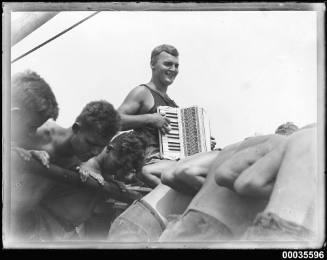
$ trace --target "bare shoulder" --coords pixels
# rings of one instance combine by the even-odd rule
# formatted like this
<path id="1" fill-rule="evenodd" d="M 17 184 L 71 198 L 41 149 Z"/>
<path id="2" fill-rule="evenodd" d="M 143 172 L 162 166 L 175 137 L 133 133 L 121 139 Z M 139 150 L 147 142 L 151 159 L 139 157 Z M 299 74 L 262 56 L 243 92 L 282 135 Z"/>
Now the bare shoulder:
<path id="1" fill-rule="evenodd" d="M 140 85 L 135 87 L 129 92 L 129 96 L 134 96 L 136 98 L 141 99 L 145 99 L 150 96 L 151 96 L 150 90 L 145 87 L 146 86 Z"/>
<path id="2" fill-rule="evenodd" d="M 39 141 L 43 143 L 43 144 L 52 142 L 52 141 L 59 132 L 60 132 L 61 128 L 57 123 L 52 120 L 49 120 L 42 125 L 42 126 L 37 129 L 37 137 Z"/>
<path id="3" fill-rule="evenodd" d="M 141 86 L 134 87 L 128 94 L 121 105 L 118 109 L 119 112 L 127 114 L 135 114 L 139 113 L 143 111 L 148 111 L 151 107 L 152 106 L 154 101 L 152 97 L 151 93 L 145 86 L 139 85 Z"/>

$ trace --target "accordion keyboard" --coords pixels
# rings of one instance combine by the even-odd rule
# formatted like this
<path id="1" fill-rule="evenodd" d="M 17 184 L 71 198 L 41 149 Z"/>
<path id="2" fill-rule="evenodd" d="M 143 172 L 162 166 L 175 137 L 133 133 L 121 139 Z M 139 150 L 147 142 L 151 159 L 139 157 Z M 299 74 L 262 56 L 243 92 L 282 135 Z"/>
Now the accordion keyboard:
<path id="1" fill-rule="evenodd" d="M 158 112 L 170 120 L 170 132 L 164 135 L 160 134 L 161 138 L 160 139 L 161 146 L 160 144 L 161 151 L 161 155 L 162 154 L 166 155 L 164 157 L 168 159 L 172 159 L 174 160 L 180 158 L 182 149 L 183 143 L 181 140 L 181 128 L 179 120 L 180 114 L 180 113 L 179 109 L 175 108 L 165 107 L 161 107 L 161 110 Z"/>
<path id="2" fill-rule="evenodd" d="M 160 152 L 162 158 L 170 159 L 174 160 L 182 158 L 201 152 L 210 151 L 210 128 L 208 119 L 203 109 L 195 106 L 181 109 L 179 108 L 173 108 L 166 106 L 158 106 L 158 112 L 170 120 L 170 132 L 164 135 L 159 132 Z"/>

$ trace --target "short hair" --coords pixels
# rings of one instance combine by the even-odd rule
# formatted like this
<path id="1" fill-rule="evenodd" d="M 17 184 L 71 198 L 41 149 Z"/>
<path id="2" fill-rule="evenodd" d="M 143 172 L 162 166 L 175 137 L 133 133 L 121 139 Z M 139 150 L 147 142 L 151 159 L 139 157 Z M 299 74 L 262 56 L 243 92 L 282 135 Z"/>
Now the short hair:
<path id="1" fill-rule="evenodd" d="M 80 115 L 76 118 L 76 122 L 80 122 L 84 126 L 94 129 L 99 135 L 106 139 L 109 138 L 111 139 L 120 129 L 120 117 L 118 112 L 114 109 L 113 105 L 106 101 L 102 100 L 98 101 L 93 101 L 87 104 L 83 109 Z"/>
<path id="2" fill-rule="evenodd" d="M 276 129 L 275 134 L 284 135 L 290 135 L 297 131 L 299 129 L 294 123 L 290 122 L 287 122 L 281 125 Z"/>
<path id="3" fill-rule="evenodd" d="M 157 62 L 158 55 L 162 52 L 166 52 L 173 56 L 178 57 L 179 55 L 178 51 L 174 46 L 166 44 L 163 44 L 156 47 L 152 50 L 151 57 L 151 64 L 153 64 Z"/>
<path id="4" fill-rule="evenodd" d="M 18 73 L 13 76 L 11 80 L 11 86 L 12 106 L 18 106 L 20 109 L 39 113 L 42 117 L 47 119 L 51 118 L 55 120 L 57 119 L 59 110 L 57 102 L 55 96 L 47 82 L 42 78 L 35 72 L 28 70 L 27 71 Z"/>
<path id="5" fill-rule="evenodd" d="M 124 179 L 124 176 L 131 173 L 131 172 L 135 171 L 136 174 L 141 171 L 141 170 L 144 165 L 145 154 L 145 150 L 147 146 L 147 142 L 146 137 L 140 134 L 136 134 L 135 131 L 125 132 L 117 136 L 111 141 L 109 145 L 114 153 L 114 155 L 117 159 L 117 168 L 120 168 L 116 174 L 119 179 Z"/>

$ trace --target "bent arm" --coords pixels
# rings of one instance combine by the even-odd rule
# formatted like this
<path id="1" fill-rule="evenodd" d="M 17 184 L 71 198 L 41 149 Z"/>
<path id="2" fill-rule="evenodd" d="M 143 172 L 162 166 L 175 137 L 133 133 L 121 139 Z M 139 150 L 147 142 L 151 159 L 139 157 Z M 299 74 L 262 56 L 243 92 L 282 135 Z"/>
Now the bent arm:
<path id="1" fill-rule="evenodd" d="M 146 125 L 152 124 L 152 119 L 151 114 L 146 114 L 145 107 L 146 106 L 145 102 L 147 98 L 151 98 L 147 92 L 142 88 L 136 87 L 129 93 L 121 105 L 118 110 L 121 116 L 121 126 L 123 131 L 126 130 L 142 127 Z"/>
<path id="2" fill-rule="evenodd" d="M 160 177 L 157 176 L 152 173 L 154 172 L 150 172 L 146 170 L 143 170 L 138 176 L 141 181 L 142 181 L 152 188 L 154 188 L 161 183 Z"/>
<path id="3" fill-rule="evenodd" d="M 106 158 L 107 151 L 106 153 L 107 148 L 104 148 L 102 152 L 98 155 L 81 164 L 80 167 L 84 167 L 88 168 L 88 170 L 98 173 L 101 173 L 102 175 L 104 161 Z"/>
<path id="4" fill-rule="evenodd" d="M 120 112 L 121 120 L 121 130 L 124 131 L 132 129 L 139 128 L 144 126 L 149 125 L 152 123 L 151 116 L 151 114 L 133 115 L 124 114 L 118 110 Z"/>
<path id="5" fill-rule="evenodd" d="M 261 197 L 265 198 L 269 197 L 272 191 L 277 174 L 281 164 L 284 153 L 284 147 L 286 146 L 281 146 L 269 153 L 264 157 L 259 160 L 253 165 L 240 174 L 240 176 L 235 180 L 234 185 L 234 189 L 238 194 L 247 196 L 252 197 Z"/>
<path id="6" fill-rule="evenodd" d="M 269 154 L 280 146 L 282 150 L 286 142 L 287 138 L 283 136 L 275 135 L 268 135 L 266 136 L 260 136 L 246 139 L 239 145 L 226 161 L 225 161 L 216 169 L 215 178 L 218 185 L 224 186 L 233 190 L 236 188 L 240 191 L 244 192 L 243 187 L 251 184 L 260 185 L 260 187 L 263 183 L 267 183 L 271 180 L 271 176 L 276 174 L 270 170 L 268 175 L 265 171 L 271 167 L 274 169 L 278 166 L 279 167 L 278 161 L 273 163 Z M 275 150 L 276 157 L 281 156 Z M 240 178 L 236 185 L 234 185 L 238 178 Z"/>
<path id="7" fill-rule="evenodd" d="M 219 151 L 211 151 L 213 152 L 201 153 L 197 154 L 186 158 L 180 161 L 175 165 L 165 170 L 161 176 L 162 183 L 167 185 L 178 191 L 185 193 L 190 193 L 194 194 L 201 188 L 205 180 L 210 167 L 212 163 L 215 159 L 219 153 Z"/>
<path id="8" fill-rule="evenodd" d="M 288 139 L 288 138 L 276 136 L 271 136 L 269 141 L 267 141 L 265 145 L 267 150 L 263 149 L 260 154 L 258 160 L 254 160 L 254 162 L 249 164 L 249 167 L 244 168 L 239 175 L 235 181 L 233 185 L 235 191 L 241 195 L 258 197 L 256 196 L 265 197 L 269 197 L 273 188 L 276 177 L 283 159 Z M 259 146 L 255 146 L 260 150 Z"/>
<path id="9" fill-rule="evenodd" d="M 95 180 L 89 177 L 84 184 L 80 180 L 79 173 L 65 169 L 53 164 L 49 164 L 49 168 L 44 168 L 39 162 L 32 158 L 29 162 L 27 162 L 17 157 L 15 153 L 12 153 L 11 158 L 12 163 L 12 167 L 11 171 L 25 171 L 31 174 L 36 174 L 47 177 L 54 180 L 68 184 L 73 185 L 81 185 L 94 189 L 102 190 L 110 196 L 118 200 L 125 202 L 130 202 L 141 197 L 140 193 L 132 191 L 123 192 L 115 183 L 105 182 L 103 186 L 101 185 Z"/>

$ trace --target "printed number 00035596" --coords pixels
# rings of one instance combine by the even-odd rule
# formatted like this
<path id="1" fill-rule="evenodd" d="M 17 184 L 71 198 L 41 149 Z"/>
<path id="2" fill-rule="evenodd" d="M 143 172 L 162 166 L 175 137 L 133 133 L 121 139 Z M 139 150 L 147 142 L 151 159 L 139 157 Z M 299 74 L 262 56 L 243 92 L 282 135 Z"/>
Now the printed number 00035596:
<path id="1" fill-rule="evenodd" d="M 324 259 L 324 251 L 283 251 L 282 254 L 282 258 L 285 259 L 320 259 Z"/>

